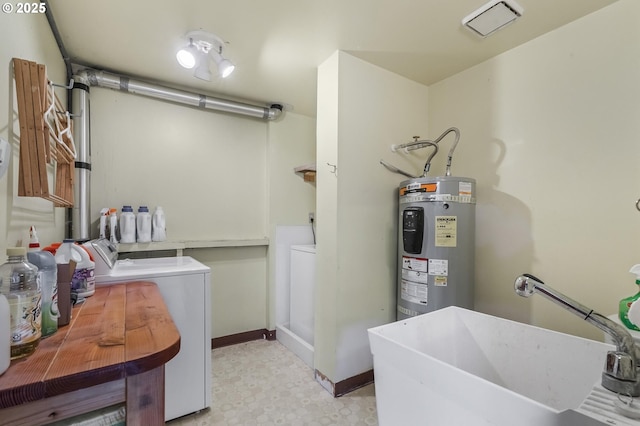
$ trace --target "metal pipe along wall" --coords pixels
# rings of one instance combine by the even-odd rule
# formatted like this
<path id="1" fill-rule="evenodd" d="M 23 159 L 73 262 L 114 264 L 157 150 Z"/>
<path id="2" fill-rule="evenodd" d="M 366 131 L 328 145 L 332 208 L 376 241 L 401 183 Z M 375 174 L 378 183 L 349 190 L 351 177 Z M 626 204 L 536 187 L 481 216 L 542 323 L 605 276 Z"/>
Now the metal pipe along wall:
<path id="1" fill-rule="evenodd" d="M 88 70 L 82 70 L 80 76 L 87 79 L 90 86 L 98 86 L 154 98 L 202 108 L 238 114 L 268 120 L 274 120 L 279 117 L 282 112 L 282 105 L 274 104 L 269 107 L 259 106 L 242 103 L 166 87 L 102 71 Z"/>

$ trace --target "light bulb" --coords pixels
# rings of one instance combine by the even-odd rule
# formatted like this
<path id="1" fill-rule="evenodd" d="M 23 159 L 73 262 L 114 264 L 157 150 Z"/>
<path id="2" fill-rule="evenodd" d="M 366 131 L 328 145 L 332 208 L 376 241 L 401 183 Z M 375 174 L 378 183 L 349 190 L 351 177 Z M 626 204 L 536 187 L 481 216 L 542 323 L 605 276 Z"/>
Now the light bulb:
<path id="1" fill-rule="evenodd" d="M 189 69 L 193 68 L 196 64 L 196 55 L 198 51 L 197 47 L 194 45 L 192 40 L 190 40 L 190 44 L 186 47 L 179 50 L 176 55 L 177 60 L 180 65 L 185 68 Z"/>
<path id="2" fill-rule="evenodd" d="M 226 78 L 227 77 L 234 71 L 235 67 L 235 65 L 228 60 L 227 59 L 223 59 L 218 65 L 218 71 L 222 78 Z"/>
<path id="3" fill-rule="evenodd" d="M 232 62 L 225 58 L 219 53 L 213 50 L 209 53 L 216 64 L 218 68 L 218 72 L 221 77 L 224 78 L 228 77 L 234 70 L 236 66 Z"/>

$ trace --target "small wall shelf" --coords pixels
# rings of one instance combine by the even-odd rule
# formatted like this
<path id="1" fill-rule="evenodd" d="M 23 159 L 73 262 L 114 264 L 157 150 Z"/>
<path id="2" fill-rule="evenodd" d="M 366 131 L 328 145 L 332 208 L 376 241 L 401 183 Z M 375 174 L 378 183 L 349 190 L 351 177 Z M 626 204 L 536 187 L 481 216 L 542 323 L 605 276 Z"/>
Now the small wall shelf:
<path id="1" fill-rule="evenodd" d="M 181 257 L 183 250 L 188 249 L 210 248 L 233 247 L 268 246 L 269 242 L 268 238 L 261 238 L 259 239 L 237 240 L 202 240 L 180 241 L 174 241 L 154 242 L 146 243 L 118 244 L 118 252 L 140 252 L 151 251 L 176 250 L 176 254 Z"/>
<path id="2" fill-rule="evenodd" d="M 309 164 L 305 165 L 294 168 L 294 172 L 302 174 L 305 182 L 315 182 L 316 172 L 316 165 L 314 164 Z"/>

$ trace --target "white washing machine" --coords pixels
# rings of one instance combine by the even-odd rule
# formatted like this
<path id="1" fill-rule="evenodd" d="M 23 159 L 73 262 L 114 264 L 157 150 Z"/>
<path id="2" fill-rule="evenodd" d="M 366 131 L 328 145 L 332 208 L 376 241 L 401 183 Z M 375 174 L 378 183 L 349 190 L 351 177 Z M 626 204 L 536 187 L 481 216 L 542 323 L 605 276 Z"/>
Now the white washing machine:
<path id="1" fill-rule="evenodd" d="M 130 281 L 148 281 L 156 283 L 181 337 L 180 352 L 165 365 L 165 421 L 189 414 L 211 406 L 211 301 L 210 268 L 188 256 L 126 260 L 117 260 L 117 248 L 106 239 L 88 241 L 85 245 L 92 254 L 95 262 L 95 283 L 99 285 Z"/>

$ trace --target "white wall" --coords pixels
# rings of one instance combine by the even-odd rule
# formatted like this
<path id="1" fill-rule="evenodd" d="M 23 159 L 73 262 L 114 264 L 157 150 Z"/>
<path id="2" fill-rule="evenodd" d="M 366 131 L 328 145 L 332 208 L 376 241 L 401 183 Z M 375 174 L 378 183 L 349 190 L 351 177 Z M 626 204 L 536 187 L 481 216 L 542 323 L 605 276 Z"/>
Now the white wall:
<path id="1" fill-rule="evenodd" d="M 66 74 L 63 62 L 45 16 L 41 14 L 22 15 L 1 13 L 0 18 L 0 37 L 3 41 L 0 53 L 0 136 L 10 142 L 12 149 L 12 154 L 9 170 L 0 180 L 0 259 L 0 263 L 4 263 L 6 247 L 28 244 L 28 230 L 31 225 L 36 226 L 42 245 L 61 240 L 64 232 L 65 211 L 61 208 L 54 208 L 51 202 L 39 198 L 17 197 L 18 177 L 19 147 L 20 135 L 18 117 L 18 112 L 12 61 L 14 57 L 47 65 L 47 76 L 56 83 L 65 83 Z M 62 88 L 56 91 L 62 102 L 66 102 L 66 94 Z M 53 178 L 54 169 L 49 165 L 48 170 L 49 181 Z"/>
<path id="2" fill-rule="evenodd" d="M 420 170 L 422 159 L 401 160 L 399 155 L 390 153 L 390 144 L 410 141 L 412 135 L 427 135 L 427 87 L 411 81 L 363 61 L 343 52 L 336 52 L 320 66 L 318 76 L 317 161 L 318 165 L 317 202 L 318 215 L 316 316 L 315 321 L 315 368 L 335 383 L 371 369 L 372 363 L 366 328 L 396 320 L 395 289 L 397 217 L 396 190 L 402 177 L 389 172 L 378 163 L 382 158 L 412 170 Z M 337 165 L 337 173 L 332 173 L 333 168 L 326 163 Z"/>
<path id="3" fill-rule="evenodd" d="M 531 272 L 553 287 L 604 314 L 617 313 L 618 300 L 637 291 L 633 277 L 627 272 L 632 265 L 640 262 L 640 214 L 633 205 L 640 196 L 640 146 L 638 139 L 640 132 L 640 28 L 637 24 L 640 13 L 640 3 L 634 0 L 621 0 L 614 4 L 477 66 L 429 87 L 429 112 L 430 136 L 435 137 L 450 125 L 459 127 L 462 135 L 453 162 L 453 174 L 475 177 L 478 183 L 476 279 L 476 310 L 590 338 L 601 339 L 602 333 L 538 295 L 528 300 L 515 296 L 512 282 L 520 273 Z"/>

